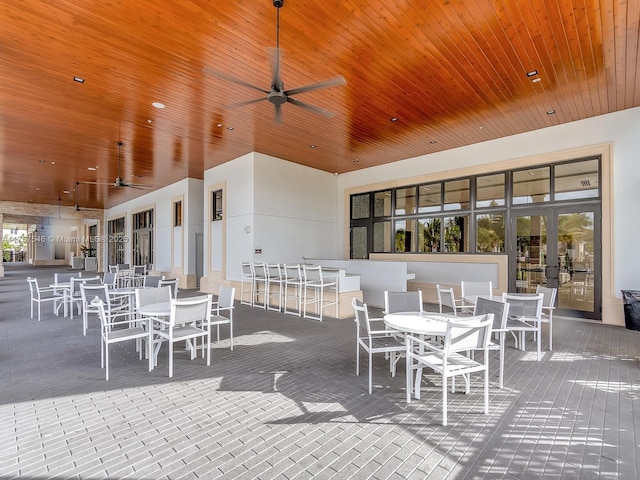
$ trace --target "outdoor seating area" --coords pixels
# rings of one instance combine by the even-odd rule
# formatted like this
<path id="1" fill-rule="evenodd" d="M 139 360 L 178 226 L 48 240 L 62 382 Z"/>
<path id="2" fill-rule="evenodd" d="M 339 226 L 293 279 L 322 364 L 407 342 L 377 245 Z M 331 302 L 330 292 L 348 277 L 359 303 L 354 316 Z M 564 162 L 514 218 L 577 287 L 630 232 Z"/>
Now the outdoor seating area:
<path id="1" fill-rule="evenodd" d="M 104 326 L 105 349 L 101 355 L 101 329 L 90 326 L 85 337 L 80 331 L 81 318 L 54 314 L 53 302 L 42 306 L 40 321 L 30 318 L 28 276 L 48 286 L 57 268 L 9 267 L 0 282 L 2 309 L 0 328 L 7 341 L 1 358 L 4 389 L 0 393 L 0 428 L 4 440 L 0 476 L 27 478 L 46 476 L 170 478 L 191 474 L 205 478 L 292 478 L 314 476 L 321 478 L 409 478 L 486 479 L 515 477 L 558 478 L 636 478 L 638 457 L 634 442 L 640 428 L 633 415 L 640 375 L 636 360 L 640 350 L 640 334 L 613 326 L 554 318 L 554 349 L 548 349 L 548 337 L 543 329 L 540 362 L 534 352 L 518 350 L 512 337 L 501 351 L 502 339 L 462 344 L 461 350 L 476 349 L 474 358 L 451 351 L 450 355 L 483 361 L 485 354 L 476 350 L 491 347 L 487 389 L 482 373 L 474 373 L 443 401 L 443 373 L 432 370 L 435 352 L 412 357 L 413 383 L 421 367 L 419 398 L 407 403 L 406 344 L 404 337 L 366 355 L 360 347 L 360 360 L 372 375 L 356 375 L 355 321 L 326 317 L 323 322 L 305 322 L 279 311 L 242 305 L 232 292 L 220 290 L 210 308 L 211 343 L 208 353 L 195 338 L 188 349 L 183 341 L 176 342 L 172 354 L 165 346 L 150 357 L 146 352 L 148 329 L 126 325 L 125 341 L 115 341 L 112 334 L 121 330 Z M 233 351 L 226 334 L 217 342 L 214 329 L 228 304 L 233 305 Z M 384 332 L 383 309 L 374 308 L 366 313 L 377 326 L 362 335 L 390 337 L 394 332 Z M 475 307 L 477 314 L 491 313 L 498 301 L 479 298 Z M 407 335 L 417 353 L 421 340 L 438 348 L 429 338 Z M 201 298 L 199 291 L 180 291 L 179 299 Z M 423 315 L 438 314 L 438 305 L 423 304 Z M 187 423 L 167 420 L 176 415 L 193 420 Z M 504 388 L 498 388 L 498 372 L 504 376 Z M 191 444 L 189 452 L 174 447 L 181 444 Z M 109 366 L 109 380 L 105 382 L 105 360 Z M 52 421 L 38 422 L 46 413 Z M 173 361 L 173 378 L 167 374 Z"/>

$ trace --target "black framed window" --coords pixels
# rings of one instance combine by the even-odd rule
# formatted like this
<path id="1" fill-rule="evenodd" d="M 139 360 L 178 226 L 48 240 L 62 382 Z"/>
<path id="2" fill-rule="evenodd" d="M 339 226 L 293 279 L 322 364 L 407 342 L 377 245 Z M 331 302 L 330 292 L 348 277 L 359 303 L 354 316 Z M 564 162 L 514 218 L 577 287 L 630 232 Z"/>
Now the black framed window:
<path id="1" fill-rule="evenodd" d="M 507 251 L 505 229 L 511 215 L 511 210 L 542 202 L 565 203 L 587 201 L 601 197 L 600 157 L 592 157 L 505 171 L 491 172 L 471 176 L 355 194 L 351 196 L 351 258 L 368 258 L 370 253 L 503 253 Z"/>
<path id="2" fill-rule="evenodd" d="M 223 217 L 223 199 L 222 190 L 217 190 L 212 192 L 212 221 L 221 221 Z"/>

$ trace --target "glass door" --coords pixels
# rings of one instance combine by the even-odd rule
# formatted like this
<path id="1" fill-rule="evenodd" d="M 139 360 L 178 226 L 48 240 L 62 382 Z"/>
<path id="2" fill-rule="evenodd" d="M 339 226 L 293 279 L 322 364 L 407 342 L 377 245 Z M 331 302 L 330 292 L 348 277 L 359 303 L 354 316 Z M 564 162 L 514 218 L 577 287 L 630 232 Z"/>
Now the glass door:
<path id="1" fill-rule="evenodd" d="M 512 248 L 510 254 L 510 290 L 519 293 L 535 293 L 537 285 L 558 288 L 556 314 L 584 318 L 600 319 L 601 296 L 600 291 L 600 250 L 599 217 L 594 209 L 564 207 L 552 207 L 541 209 L 527 209 L 514 213 L 512 225 Z"/>

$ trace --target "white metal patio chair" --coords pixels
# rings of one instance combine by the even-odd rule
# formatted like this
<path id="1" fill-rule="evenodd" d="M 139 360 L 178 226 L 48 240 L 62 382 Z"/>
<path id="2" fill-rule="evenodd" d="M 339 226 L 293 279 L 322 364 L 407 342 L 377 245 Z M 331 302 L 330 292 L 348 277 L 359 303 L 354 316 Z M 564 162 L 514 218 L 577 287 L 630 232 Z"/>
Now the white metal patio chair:
<path id="1" fill-rule="evenodd" d="M 110 295 L 108 286 L 103 284 L 97 285 L 85 284 L 81 284 L 80 288 L 82 299 L 83 335 L 87 335 L 88 325 L 88 314 L 98 314 L 99 312 L 96 306 L 91 305 L 92 300 L 97 296 L 103 303 L 103 307 L 109 321 L 118 317 L 126 317 L 131 319 L 133 313 L 128 302 L 121 302 L 119 298 L 115 298 Z"/>
<path id="2" fill-rule="evenodd" d="M 303 295 L 304 281 L 301 268 L 299 264 L 285 264 L 283 269 L 285 280 L 283 294 L 283 308 L 284 313 L 293 315 L 302 316 L 302 309 L 301 305 Z M 287 308 L 290 301 L 295 302 L 295 309 Z"/>
<path id="3" fill-rule="evenodd" d="M 241 262 L 241 281 L 240 304 L 253 306 L 254 296 L 254 291 L 255 287 L 253 265 L 251 262 Z M 248 289 L 249 295 L 249 300 L 245 300 L 245 289 Z"/>
<path id="4" fill-rule="evenodd" d="M 503 389 L 504 377 L 504 362 L 506 333 L 508 333 L 507 326 L 509 307 L 509 303 L 486 299 L 481 297 L 477 299 L 473 315 L 476 316 L 491 314 L 493 315 L 493 322 L 491 330 L 491 339 L 488 345 L 488 350 L 499 351 L 499 388 Z"/>
<path id="5" fill-rule="evenodd" d="M 210 345 L 210 328 L 209 324 L 211 315 L 212 295 L 180 299 L 172 299 L 169 319 L 158 318 L 154 319 L 153 335 L 167 342 L 169 349 L 169 377 L 173 377 L 174 347 L 175 342 L 187 341 L 190 345 L 191 361 L 196 357 L 196 343 L 198 338 L 202 338 L 205 343 Z M 210 365 L 210 349 L 208 348 L 206 353 L 207 365 Z M 159 324 L 165 328 L 156 328 Z"/>
<path id="6" fill-rule="evenodd" d="M 546 287 L 538 285 L 536 288 L 536 294 L 543 294 L 543 300 L 541 322 L 549 324 L 549 351 L 552 351 L 553 331 L 553 312 L 555 308 L 555 303 L 558 290 L 557 288 Z"/>
<path id="7" fill-rule="evenodd" d="M 485 296 L 491 296 L 493 291 L 493 285 L 491 281 L 461 281 L 461 297 L 463 306 L 469 307 L 469 310 L 473 310 L 473 302 L 466 300 L 470 297 Z"/>
<path id="8" fill-rule="evenodd" d="M 396 370 L 396 365 L 401 355 L 405 348 L 404 343 L 396 338 L 394 335 L 400 332 L 386 329 L 382 319 L 369 317 L 367 305 L 354 297 L 352 304 L 355 313 L 356 331 L 356 374 L 360 375 L 360 348 L 362 347 L 368 354 L 368 390 L 370 395 L 372 392 L 372 376 L 373 354 L 380 353 L 389 354 L 391 376 L 395 376 Z"/>
<path id="9" fill-rule="evenodd" d="M 469 311 L 469 306 L 464 306 L 462 300 L 456 300 L 453 288 L 447 288 L 436 285 L 439 310 L 440 313 L 451 313 L 456 316 L 460 313 L 464 313 Z"/>
<path id="10" fill-rule="evenodd" d="M 304 318 L 312 319 L 322 321 L 324 309 L 331 306 L 335 306 L 335 318 L 338 318 L 338 298 L 339 294 L 338 283 L 338 272 L 323 270 L 321 265 L 310 266 L 308 265 L 303 265 L 303 280 L 304 278 L 302 309 Z M 326 293 L 332 294 L 334 299 L 327 299 Z"/>
<path id="11" fill-rule="evenodd" d="M 503 301 L 509 303 L 509 315 L 506 328 L 512 333 L 516 342 L 516 347 L 524 351 L 525 347 L 526 333 L 531 331 L 534 335 L 537 346 L 537 360 L 540 361 L 541 357 L 541 320 L 543 300 L 543 294 L 529 295 L 521 295 L 504 293 L 502 297 Z"/>
<path id="12" fill-rule="evenodd" d="M 34 305 L 37 305 L 38 321 L 41 321 L 41 303 L 51 302 L 55 313 L 56 307 L 57 302 L 64 301 L 57 292 L 60 290 L 55 287 L 39 287 L 37 278 L 27 277 L 30 293 L 31 319 L 34 315 Z"/>
<path id="13" fill-rule="evenodd" d="M 212 302 L 212 310 L 209 322 L 209 327 L 215 326 L 217 330 L 217 342 L 220 343 L 220 325 L 229 325 L 230 337 L 230 350 L 233 350 L 233 316 L 235 292 L 235 288 L 223 285 L 220 285 L 217 301 Z M 210 348 L 209 344 L 206 348 Z"/>
<path id="14" fill-rule="evenodd" d="M 109 381 L 109 347 L 111 344 L 123 342 L 131 340 L 135 340 L 137 345 L 141 344 L 141 340 L 146 339 L 148 348 L 152 345 L 152 331 L 148 328 L 144 328 L 138 324 L 132 324 L 127 320 L 117 320 L 117 317 L 109 317 L 105 310 L 105 305 L 99 297 L 95 297 L 90 304 L 91 308 L 97 311 L 101 326 L 101 368 L 105 368 L 105 380 Z M 149 363 L 148 367 L 150 372 L 153 367 L 153 358 L 152 353 L 148 350 L 147 355 Z M 142 358 L 142 349 L 138 348 L 140 361 Z"/>
<path id="15" fill-rule="evenodd" d="M 415 397 L 419 399 L 422 370 L 426 366 L 440 375 L 442 380 L 442 425 L 447 426 L 447 403 L 448 379 L 452 377 L 452 392 L 456 391 L 453 379 L 457 376 L 462 376 L 465 380 L 465 394 L 470 393 L 470 373 L 482 372 L 484 376 L 484 414 L 489 413 L 488 364 L 488 350 L 492 321 L 487 315 L 452 320 L 448 323 L 443 345 L 440 346 L 420 339 L 411 335 L 406 335 L 406 387 L 407 403 L 411 402 L 411 397 L 413 386 L 413 372 L 416 371 L 415 388 Z M 475 360 L 462 353 L 472 350 L 483 350 L 482 361 Z"/>

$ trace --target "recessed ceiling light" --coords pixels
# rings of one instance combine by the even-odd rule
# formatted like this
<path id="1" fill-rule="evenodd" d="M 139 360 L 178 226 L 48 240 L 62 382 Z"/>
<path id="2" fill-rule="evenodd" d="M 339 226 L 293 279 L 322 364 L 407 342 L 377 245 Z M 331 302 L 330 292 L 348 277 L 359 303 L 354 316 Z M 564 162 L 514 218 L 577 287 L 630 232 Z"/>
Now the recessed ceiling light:
<path id="1" fill-rule="evenodd" d="M 61 193 L 67 194 L 71 193 L 67 190 L 63 190 L 63 192 Z"/>
<path id="2" fill-rule="evenodd" d="M 433 145 L 437 143 L 437 141 L 433 140 L 429 141 L 430 142 L 428 143 Z"/>
<path id="3" fill-rule="evenodd" d="M 164 109 L 165 107 L 165 105 L 163 103 L 159 102 L 154 102 L 153 101 L 152 106 L 158 109 Z"/>
<path id="4" fill-rule="evenodd" d="M 397 122 L 398 120 L 398 118 L 396 117 L 391 117 L 390 120 L 392 122 Z"/>
<path id="5" fill-rule="evenodd" d="M 73 79 L 75 82 L 80 83 L 81 83 L 81 84 L 85 82 L 86 81 L 82 78 L 77 76 L 74 76 Z"/>
<path id="6" fill-rule="evenodd" d="M 150 120 L 149 118 L 147 121 L 148 124 L 151 124 L 152 122 L 151 118 Z"/>
<path id="7" fill-rule="evenodd" d="M 527 77 L 532 77 L 538 75 L 538 71 L 537 70 L 534 70 L 530 71 L 526 73 Z"/>
<path id="8" fill-rule="evenodd" d="M 55 165 L 56 163 L 57 162 L 53 161 L 52 160 L 51 165 Z"/>
<path id="9" fill-rule="evenodd" d="M 316 147 L 316 145 L 310 145 L 310 147 L 308 148 L 315 149 Z"/>
<path id="10" fill-rule="evenodd" d="M 228 129 L 226 130 L 233 131 L 234 129 L 234 127 L 230 126 L 226 128 Z"/>
<path id="11" fill-rule="evenodd" d="M 479 128 L 481 130 L 484 128 L 483 125 L 479 125 L 478 129 Z"/>
<path id="12" fill-rule="evenodd" d="M 98 169 L 95 167 L 88 167 L 87 169 L 91 171 L 95 171 Z"/>
<path id="13" fill-rule="evenodd" d="M 359 158 L 355 158 L 353 161 L 353 163 L 358 163 L 360 162 Z"/>
<path id="14" fill-rule="evenodd" d="M 215 125 L 219 128 L 221 128 L 223 125 L 224 124 L 218 123 Z"/>
<path id="15" fill-rule="evenodd" d="M 538 77 L 538 78 L 533 79 L 532 82 L 533 83 L 537 83 L 541 81 L 541 78 Z"/>
<path id="16" fill-rule="evenodd" d="M 548 115 L 552 115 L 556 113 L 557 112 L 553 109 L 550 110 L 546 112 Z"/>

